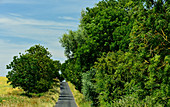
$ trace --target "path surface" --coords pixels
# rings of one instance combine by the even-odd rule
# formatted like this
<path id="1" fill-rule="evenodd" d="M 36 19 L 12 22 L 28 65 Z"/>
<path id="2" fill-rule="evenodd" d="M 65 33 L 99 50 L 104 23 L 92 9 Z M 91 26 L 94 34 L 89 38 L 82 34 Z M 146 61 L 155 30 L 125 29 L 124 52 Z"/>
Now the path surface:
<path id="1" fill-rule="evenodd" d="M 56 107 L 77 107 L 77 105 L 76 104 L 73 96 L 67 82 L 61 82 L 60 85 L 60 95 L 58 101 L 55 106 Z"/>

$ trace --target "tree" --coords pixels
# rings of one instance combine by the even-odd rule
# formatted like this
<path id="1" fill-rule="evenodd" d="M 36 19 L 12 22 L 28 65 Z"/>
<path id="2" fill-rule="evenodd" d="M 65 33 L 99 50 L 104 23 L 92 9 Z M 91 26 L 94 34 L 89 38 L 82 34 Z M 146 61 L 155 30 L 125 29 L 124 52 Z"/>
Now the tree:
<path id="1" fill-rule="evenodd" d="M 118 6 L 118 2 L 114 0 L 106 1 L 102 0 L 104 1 L 99 2 L 95 7 L 91 8 L 87 8 L 86 11 L 82 12 L 82 18 L 80 23 L 81 23 L 78 30 L 74 32 L 70 30 L 69 34 L 65 34 L 60 40 L 61 44 L 65 48 L 65 52 L 66 56 L 70 59 L 74 59 L 74 70 L 69 70 L 74 72 L 74 74 L 73 78 L 76 77 L 80 79 L 82 78 L 82 73 L 84 73 L 89 70 L 93 66 L 95 61 L 104 54 L 110 51 L 116 51 L 120 49 L 123 51 L 127 51 L 128 50 L 129 38 L 129 34 L 131 30 L 133 22 L 133 19 L 131 22 L 126 10 L 121 8 Z M 75 85 L 79 87 L 75 87 L 81 91 L 82 81 L 77 83 L 73 85 Z"/>
<path id="2" fill-rule="evenodd" d="M 160 0 L 154 4 L 157 4 L 152 8 L 147 8 L 141 3 L 138 5 L 131 8 L 128 13 L 132 16 L 130 18 L 134 19 L 133 26 L 129 35 L 130 37 L 130 42 L 128 45 L 129 50 L 125 53 L 119 50 L 113 53 L 113 52 L 103 56 L 95 63 L 96 74 L 94 79 L 96 80 L 96 84 L 97 88 L 96 89 L 99 94 L 99 101 L 101 105 L 109 106 L 113 103 L 119 99 L 126 98 L 123 96 L 128 96 L 135 95 L 138 99 L 139 102 L 143 102 L 143 105 L 146 104 L 146 106 L 150 104 L 155 107 L 158 103 L 163 106 L 167 106 L 170 104 L 169 93 L 170 84 L 169 80 L 170 72 L 169 74 L 170 69 L 169 62 L 170 64 L 170 59 L 169 52 L 170 54 L 169 45 L 170 44 L 169 37 L 169 9 L 166 8 L 166 2 L 164 5 L 160 3 Z M 148 103 L 147 99 L 151 99 L 151 103 Z M 134 1 L 136 0 L 131 0 Z"/>
<path id="3" fill-rule="evenodd" d="M 58 70 L 60 65 L 59 61 L 54 61 L 51 59 L 52 55 L 50 53 L 47 49 L 40 45 L 37 45 L 33 46 L 29 49 L 25 51 L 27 53 L 23 54 L 19 53 L 19 56 L 15 56 L 14 55 L 13 60 L 8 66 L 7 64 L 7 69 L 10 69 L 7 76 L 6 76 L 8 79 L 8 81 L 14 88 L 17 87 L 21 88 L 28 93 L 39 93 L 47 91 L 48 89 L 52 87 L 53 79 L 59 76 Z"/>
<path id="4" fill-rule="evenodd" d="M 61 65 L 60 61 L 56 60 L 53 61 L 55 69 L 53 72 L 54 77 L 56 77 L 61 81 L 65 80 L 64 79 L 61 73 L 60 75 L 59 72 L 61 69 Z"/>

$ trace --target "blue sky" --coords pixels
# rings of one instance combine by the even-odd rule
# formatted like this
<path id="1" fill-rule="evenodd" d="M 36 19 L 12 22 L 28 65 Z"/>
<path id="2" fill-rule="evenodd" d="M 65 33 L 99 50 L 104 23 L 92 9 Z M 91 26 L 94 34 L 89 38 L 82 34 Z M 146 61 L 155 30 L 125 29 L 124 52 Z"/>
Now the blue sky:
<path id="1" fill-rule="evenodd" d="M 64 55 L 64 48 L 62 48 L 60 42 L 59 44 L 59 39 L 63 34 L 68 32 L 68 30 L 76 30 L 79 24 L 79 20 L 81 15 L 81 11 L 87 7 L 91 7 L 96 6 L 94 5 L 100 1 L 101 0 L 0 0 L 0 76 L 4 76 L 7 74 L 6 65 L 10 63 L 12 60 L 13 56 L 17 56 L 19 52 L 24 53 L 25 50 L 36 44 L 40 44 L 48 48 L 51 53 L 53 55 L 52 59 L 59 60 L 63 63 L 66 58 Z"/>

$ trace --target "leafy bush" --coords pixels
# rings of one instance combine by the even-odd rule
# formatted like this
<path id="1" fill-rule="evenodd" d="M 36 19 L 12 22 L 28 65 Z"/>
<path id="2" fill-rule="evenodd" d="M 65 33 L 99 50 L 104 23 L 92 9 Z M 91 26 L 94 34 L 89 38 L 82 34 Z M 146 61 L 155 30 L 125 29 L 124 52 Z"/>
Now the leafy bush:
<path id="1" fill-rule="evenodd" d="M 149 64 L 145 62 L 146 61 L 142 58 L 141 58 L 139 54 L 136 54 L 128 52 L 125 53 L 121 51 L 119 51 L 115 53 L 112 52 L 98 59 L 98 62 L 96 62 L 94 67 L 96 70 L 96 74 L 94 78 L 95 79 L 96 91 L 99 95 L 98 99 L 100 103 L 100 105 L 105 106 L 112 104 L 116 101 L 117 102 L 121 100 L 119 99 L 125 100 L 121 97 L 124 96 L 128 96 L 132 94 L 136 94 L 135 95 L 138 99 L 132 104 L 137 104 L 137 102 L 142 102 L 141 104 L 153 105 L 156 106 L 157 104 L 166 106 L 170 104 L 169 95 L 169 87 L 170 89 L 169 82 L 169 74 L 168 72 L 170 67 L 169 64 L 170 63 L 169 56 L 166 56 L 164 60 L 161 61 L 160 56 L 158 55 L 150 59 Z M 153 100 L 150 102 L 146 101 L 148 100 L 149 98 Z M 128 97 L 127 105 L 130 100 Z M 164 64 L 166 65 L 162 65 L 162 63 Z M 160 69 L 158 68 L 163 67 Z"/>
<path id="2" fill-rule="evenodd" d="M 30 93 L 39 93 L 47 91 L 48 89 L 52 87 L 53 79 L 60 76 L 59 75 L 58 71 L 60 69 L 56 67 L 56 62 L 55 62 L 51 59 L 50 59 L 52 55 L 47 50 L 47 49 L 42 46 L 38 45 L 36 45 L 27 50 L 25 54 L 21 54 L 20 52 L 19 56 L 15 56 L 14 55 L 13 60 L 8 66 L 7 64 L 7 69 L 11 69 L 11 71 L 9 71 L 7 76 L 6 77 L 8 78 L 8 82 L 15 88 L 15 87 L 19 87 L 23 89 L 27 92 Z"/>
<path id="3" fill-rule="evenodd" d="M 92 101 L 92 106 L 97 106 L 98 104 L 98 98 L 97 100 L 98 96 L 98 93 L 96 93 L 96 89 L 94 77 L 95 77 L 96 70 L 95 69 L 91 69 L 91 70 L 87 72 L 82 74 L 82 92 L 85 97 L 87 101 Z"/>
<path id="4" fill-rule="evenodd" d="M 132 69 L 132 65 L 136 62 L 136 57 L 135 59 L 134 54 L 129 53 L 125 53 L 121 51 L 119 51 L 115 53 L 111 52 L 104 56 L 98 59 L 98 62 L 96 62 L 94 67 L 96 70 L 97 71 L 95 76 L 96 86 L 96 90 L 98 94 L 99 92 L 99 99 L 100 105 L 105 105 L 108 103 L 110 103 L 115 100 L 120 98 L 123 95 L 132 93 L 133 90 L 130 91 L 131 86 L 136 85 L 139 80 L 137 82 L 136 80 L 141 78 L 141 75 L 137 74 L 137 68 L 134 67 L 134 72 L 130 72 L 130 69 Z M 141 63 L 137 63 L 136 66 L 142 66 L 142 64 Z M 132 79 L 133 77 L 133 81 L 131 81 Z M 128 92 L 129 91 L 131 92 Z"/>
<path id="5" fill-rule="evenodd" d="M 108 106 L 115 107 L 164 107 L 164 105 L 159 103 L 160 102 L 155 102 L 155 101 L 152 96 L 148 96 L 144 99 L 146 100 L 140 100 L 138 96 L 134 94 L 129 94 L 131 95 L 122 96 L 121 99 L 117 100 L 110 104 L 108 104 Z"/>

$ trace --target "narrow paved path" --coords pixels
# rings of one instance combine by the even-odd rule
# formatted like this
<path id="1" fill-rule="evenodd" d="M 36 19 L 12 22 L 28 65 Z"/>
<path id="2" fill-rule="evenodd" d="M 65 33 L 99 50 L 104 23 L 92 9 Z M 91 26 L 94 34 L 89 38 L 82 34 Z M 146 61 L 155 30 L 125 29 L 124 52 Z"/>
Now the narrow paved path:
<path id="1" fill-rule="evenodd" d="M 60 94 L 59 99 L 55 106 L 56 107 L 77 107 L 77 105 L 76 104 L 73 96 L 67 82 L 61 82 L 60 85 Z"/>

